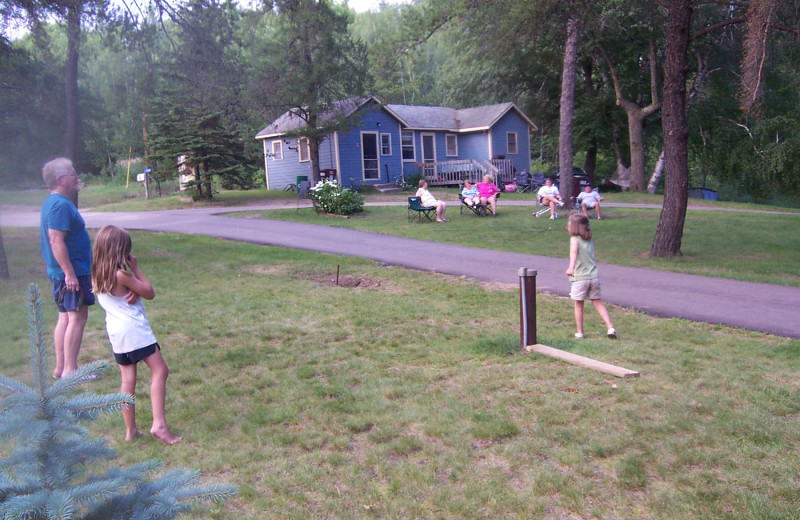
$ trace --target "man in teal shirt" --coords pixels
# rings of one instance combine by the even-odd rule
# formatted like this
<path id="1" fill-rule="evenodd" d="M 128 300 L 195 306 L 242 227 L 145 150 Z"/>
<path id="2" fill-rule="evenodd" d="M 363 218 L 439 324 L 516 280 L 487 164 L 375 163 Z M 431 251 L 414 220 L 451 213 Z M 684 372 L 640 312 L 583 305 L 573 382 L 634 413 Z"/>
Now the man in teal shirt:
<path id="1" fill-rule="evenodd" d="M 54 330 L 54 347 L 57 361 L 52 377 L 62 377 L 77 369 L 77 359 L 88 314 L 88 306 L 94 304 L 95 300 L 91 285 L 91 271 L 92 257 L 91 242 L 83 219 L 72 201 L 77 199 L 80 182 L 71 161 L 65 158 L 57 158 L 45 164 L 42 171 L 43 179 L 50 191 L 41 208 L 40 233 L 41 251 L 51 283 L 53 296 L 59 311 L 58 320 Z"/>

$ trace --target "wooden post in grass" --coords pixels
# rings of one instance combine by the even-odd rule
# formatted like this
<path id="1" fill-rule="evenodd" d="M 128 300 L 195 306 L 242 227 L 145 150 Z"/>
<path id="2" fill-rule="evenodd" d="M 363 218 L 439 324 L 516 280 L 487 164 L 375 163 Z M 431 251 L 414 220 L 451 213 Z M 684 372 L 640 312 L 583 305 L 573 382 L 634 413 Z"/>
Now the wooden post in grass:
<path id="1" fill-rule="evenodd" d="M 536 334 L 536 281 L 537 271 L 523 267 L 519 269 L 520 287 L 520 328 L 521 348 L 537 343 Z"/>

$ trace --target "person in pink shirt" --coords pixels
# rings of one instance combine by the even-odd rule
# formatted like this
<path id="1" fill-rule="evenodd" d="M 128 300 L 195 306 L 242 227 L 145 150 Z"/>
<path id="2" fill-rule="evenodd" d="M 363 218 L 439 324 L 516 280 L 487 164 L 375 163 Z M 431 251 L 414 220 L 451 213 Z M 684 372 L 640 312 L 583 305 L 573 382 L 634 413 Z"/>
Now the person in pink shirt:
<path id="1" fill-rule="evenodd" d="M 496 185 L 491 181 L 491 176 L 487 174 L 483 178 L 483 182 L 477 183 L 481 204 L 489 204 L 493 215 L 496 216 L 497 195 L 500 191 Z"/>

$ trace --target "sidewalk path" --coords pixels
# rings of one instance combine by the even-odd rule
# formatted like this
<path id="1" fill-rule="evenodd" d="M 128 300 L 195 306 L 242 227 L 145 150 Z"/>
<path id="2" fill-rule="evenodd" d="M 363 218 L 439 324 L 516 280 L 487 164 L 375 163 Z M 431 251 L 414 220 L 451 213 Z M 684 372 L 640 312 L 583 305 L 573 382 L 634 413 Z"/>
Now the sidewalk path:
<path id="1" fill-rule="evenodd" d="M 568 296 L 569 282 L 564 274 L 566 259 L 496 251 L 439 243 L 432 254 L 431 242 L 360 231 L 297 223 L 226 216 L 226 212 L 267 209 L 275 206 L 248 206 L 235 208 L 211 208 L 130 213 L 97 213 L 81 211 L 89 228 L 98 228 L 106 224 L 116 224 L 126 228 L 149 231 L 210 235 L 232 240 L 342 255 L 363 257 L 399 266 L 493 282 L 517 284 L 519 267 L 537 270 L 537 289 L 561 296 Z M 800 339 L 800 288 L 739 281 L 606 264 L 599 265 L 603 286 L 603 299 L 607 302 L 636 309 L 652 315 L 681 318 L 765 332 Z M 39 227 L 39 214 L 32 211 L 10 211 L 6 208 L 0 216 L 0 226 Z"/>

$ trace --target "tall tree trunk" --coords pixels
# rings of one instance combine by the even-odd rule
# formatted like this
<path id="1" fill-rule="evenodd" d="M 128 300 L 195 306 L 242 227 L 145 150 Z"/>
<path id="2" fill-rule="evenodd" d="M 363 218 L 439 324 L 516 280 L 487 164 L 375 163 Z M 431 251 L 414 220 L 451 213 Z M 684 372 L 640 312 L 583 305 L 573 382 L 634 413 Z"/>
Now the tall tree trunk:
<path id="1" fill-rule="evenodd" d="M 78 66 L 80 35 L 81 30 L 80 21 L 82 9 L 82 2 L 77 1 L 66 8 L 67 35 L 67 53 L 65 65 L 65 103 L 66 115 L 64 141 L 64 155 L 75 162 L 77 161 L 79 127 L 78 98 Z"/>
<path id="2" fill-rule="evenodd" d="M 670 257 L 679 256 L 688 200 L 688 125 L 686 119 L 686 86 L 688 63 L 689 32 L 692 14 L 692 0 L 665 0 L 667 11 L 666 44 L 663 116 L 662 120 L 665 160 L 665 194 L 663 206 L 651 249 L 651 256 Z"/>
<path id="3" fill-rule="evenodd" d="M 569 200 L 574 195 L 572 191 L 573 177 L 573 134 L 575 87 L 575 80 L 577 67 L 579 19 L 575 18 L 570 18 L 567 24 L 567 36 L 564 54 L 564 62 L 562 76 L 560 111 L 559 148 L 560 191 L 564 200 Z"/>
<path id="4" fill-rule="evenodd" d="M 616 97 L 616 104 L 625 111 L 628 119 L 629 141 L 631 163 L 630 170 L 630 190 L 643 192 L 646 188 L 646 180 L 645 169 L 646 157 L 644 145 L 644 123 L 646 118 L 661 108 L 661 102 L 658 95 L 657 70 L 657 55 L 654 41 L 651 38 L 649 51 L 650 73 L 651 101 L 649 105 L 640 108 L 637 104 L 625 98 L 622 92 L 621 84 L 618 73 L 610 57 L 604 49 L 600 49 L 610 69 Z"/>
<path id="5" fill-rule="evenodd" d="M 653 194 L 656 192 L 659 183 L 664 169 L 664 151 L 663 146 L 655 165 L 653 172 L 648 183 L 647 190 L 648 193 Z"/>

